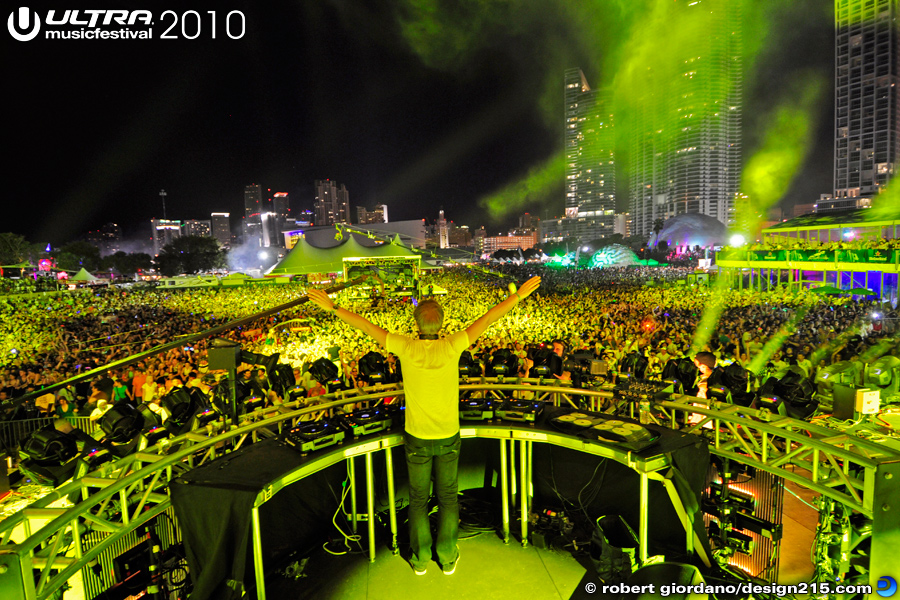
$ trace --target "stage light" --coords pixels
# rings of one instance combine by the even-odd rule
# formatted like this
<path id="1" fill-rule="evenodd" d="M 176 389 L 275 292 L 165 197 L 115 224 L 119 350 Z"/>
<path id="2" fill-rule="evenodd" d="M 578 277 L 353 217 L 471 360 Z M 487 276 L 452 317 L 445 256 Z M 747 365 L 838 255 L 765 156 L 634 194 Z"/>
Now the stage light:
<path id="1" fill-rule="evenodd" d="M 310 365 L 309 371 L 313 378 L 320 383 L 324 384 L 337 378 L 338 372 L 337 366 L 332 362 L 325 358 L 319 358 Z"/>
<path id="2" fill-rule="evenodd" d="M 162 420 L 160 416 L 150 408 L 149 403 L 142 403 L 137 406 L 137 411 L 143 416 L 143 431 L 146 432 L 151 430 L 156 427 L 162 425 Z"/>
<path id="3" fill-rule="evenodd" d="M 730 238 L 729 242 L 732 247 L 740 247 L 744 245 L 746 241 L 743 235 L 739 234 L 735 234 Z"/>
<path id="4" fill-rule="evenodd" d="M 632 352 L 623 358 L 619 371 L 623 373 L 628 373 L 639 379 L 643 379 L 648 365 L 648 359 L 642 355 L 636 352 Z"/>
<path id="5" fill-rule="evenodd" d="M 241 351 L 241 362 L 251 365 L 257 365 L 266 369 L 267 374 L 272 371 L 274 371 L 280 357 L 280 353 L 276 353 L 268 355 L 246 351 Z"/>
<path id="6" fill-rule="evenodd" d="M 36 482 L 56 487 L 71 477 L 75 472 L 78 461 L 74 460 L 78 453 L 77 440 L 72 436 L 55 429 L 51 424 L 34 432 L 20 450 L 19 470 Z"/>
<path id="7" fill-rule="evenodd" d="M 244 412 L 251 412 L 259 408 L 262 408 L 265 404 L 265 399 L 258 396 L 247 396 L 242 401 L 242 405 L 244 408 Z"/>
<path id="8" fill-rule="evenodd" d="M 678 359 L 670 359 L 667 363 L 663 370 L 662 379 L 665 381 L 674 381 L 676 384 L 676 389 L 680 386 L 684 393 L 689 394 L 697 390 L 693 387 L 697 377 L 698 370 L 691 359 L 687 358 L 682 358 Z"/>
<path id="9" fill-rule="evenodd" d="M 876 320 L 881 318 L 881 314 L 876 312 L 873 312 L 871 316 L 872 316 L 872 318 Z"/>
<path id="10" fill-rule="evenodd" d="M 381 383 L 386 381 L 386 375 L 387 371 L 385 363 L 385 358 L 382 354 L 372 351 L 370 351 L 361 358 L 358 363 L 359 378 L 368 384 Z"/>
<path id="11" fill-rule="evenodd" d="M 461 377 L 476 377 L 481 375 L 481 370 L 480 366 L 473 358 L 470 351 L 466 350 L 461 354 L 459 362 L 459 373 Z"/>
<path id="12" fill-rule="evenodd" d="M 198 407 L 195 400 L 187 390 L 182 387 L 178 387 L 169 392 L 166 396 L 163 397 L 160 404 L 169 414 L 167 421 L 167 427 L 172 426 L 179 428 L 183 427 L 188 424 Z"/>
<path id="13" fill-rule="evenodd" d="M 114 443 L 125 444 L 132 440 L 141 432 L 144 425 L 144 417 L 133 405 L 125 401 L 120 401 L 112 406 L 99 420 L 99 426 L 105 435 L 106 439 Z"/>
<path id="14" fill-rule="evenodd" d="M 733 403 L 732 392 L 728 387 L 722 386 L 709 386 L 707 390 L 707 399 L 723 403 L 731 404 Z"/>
<path id="15" fill-rule="evenodd" d="M 265 251 L 260 251 L 257 255 L 260 260 L 266 260 L 268 257 L 268 253 Z"/>
<path id="16" fill-rule="evenodd" d="M 34 432 L 21 449 L 20 454 L 30 459 L 49 465 L 60 465 L 75 457 L 78 453 L 77 442 L 73 437 L 56 429 L 51 424 Z"/>
<path id="17" fill-rule="evenodd" d="M 841 361 L 820 369 L 816 375 L 815 381 L 817 394 L 830 401 L 834 384 L 854 385 L 858 386 L 862 385 L 862 379 L 864 364 L 858 361 Z"/>
<path id="18" fill-rule="evenodd" d="M 900 391 L 900 358 L 890 355 L 886 355 L 867 365 L 864 372 L 863 385 L 870 388 L 875 387 L 887 392 L 895 392 Z"/>
<path id="19" fill-rule="evenodd" d="M 493 353 L 488 370 L 489 375 L 503 376 L 511 374 L 515 375 L 517 372 L 518 358 L 506 348 L 502 348 Z"/>
<path id="20" fill-rule="evenodd" d="M 155 426 L 144 432 L 144 436 L 147 440 L 148 445 L 153 445 L 160 440 L 165 438 L 169 436 L 170 432 L 165 427 L 161 426 Z"/>
<path id="21" fill-rule="evenodd" d="M 545 347 L 534 350 L 533 357 L 534 364 L 530 372 L 539 377 L 548 377 L 552 375 L 562 375 L 562 359 L 550 349 Z"/>
<path id="22" fill-rule="evenodd" d="M 750 406 L 753 399 L 753 394 L 747 391 L 748 387 L 749 372 L 738 363 L 731 363 L 724 367 L 716 368 L 710 376 L 708 382 L 708 387 L 723 387 L 728 390 L 731 398 L 728 402 L 733 402 L 742 406 Z"/>
<path id="23" fill-rule="evenodd" d="M 764 382 L 759 391 L 757 406 L 772 409 L 777 409 L 779 413 L 798 419 L 804 419 L 810 416 L 818 406 L 819 402 L 814 398 L 815 387 L 802 369 L 796 365 L 790 367 L 779 376 L 771 376 Z M 781 411 L 778 401 L 782 402 L 784 406 L 784 412 Z"/>
<path id="24" fill-rule="evenodd" d="M 276 364 L 271 370 L 267 370 L 267 378 L 271 388 L 277 392 L 279 396 L 283 398 L 286 396 L 287 390 L 296 385 L 292 366 L 285 364 Z"/>

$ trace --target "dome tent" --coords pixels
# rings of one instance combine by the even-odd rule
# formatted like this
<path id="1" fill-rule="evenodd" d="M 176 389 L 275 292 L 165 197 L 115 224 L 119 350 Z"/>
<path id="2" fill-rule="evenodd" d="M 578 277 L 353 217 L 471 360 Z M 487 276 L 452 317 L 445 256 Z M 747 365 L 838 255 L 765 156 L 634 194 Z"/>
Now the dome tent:
<path id="1" fill-rule="evenodd" d="M 727 236 L 727 226 L 711 216 L 697 213 L 690 213 L 675 216 L 665 221 L 662 229 L 659 233 L 658 242 L 665 242 L 672 248 L 679 246 L 697 246 L 706 247 L 726 244 Z M 657 241 L 652 235 L 649 246 L 655 246 Z"/>

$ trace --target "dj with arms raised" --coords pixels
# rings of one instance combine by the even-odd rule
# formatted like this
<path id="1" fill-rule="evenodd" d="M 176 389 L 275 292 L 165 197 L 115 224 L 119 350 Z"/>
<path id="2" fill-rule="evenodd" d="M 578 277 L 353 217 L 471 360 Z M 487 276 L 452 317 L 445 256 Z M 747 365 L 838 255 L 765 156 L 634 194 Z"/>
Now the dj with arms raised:
<path id="1" fill-rule="evenodd" d="M 458 557 L 458 462 L 460 449 L 458 365 L 461 354 L 492 324 L 504 316 L 519 302 L 535 291 L 540 286 L 540 277 L 533 277 L 511 294 L 480 317 L 466 329 L 445 337 L 438 337 L 443 321 L 443 309 L 436 300 L 421 301 L 413 314 L 420 334 L 415 338 L 390 333 L 357 314 L 336 306 L 322 290 L 311 290 L 308 295 L 313 303 L 373 338 L 388 351 L 398 356 L 402 364 L 406 405 L 405 445 L 410 487 L 409 522 L 411 550 L 410 562 L 417 575 L 424 575 L 432 556 L 432 539 L 427 510 L 433 471 L 438 506 L 437 557 L 445 575 L 454 573 Z"/>

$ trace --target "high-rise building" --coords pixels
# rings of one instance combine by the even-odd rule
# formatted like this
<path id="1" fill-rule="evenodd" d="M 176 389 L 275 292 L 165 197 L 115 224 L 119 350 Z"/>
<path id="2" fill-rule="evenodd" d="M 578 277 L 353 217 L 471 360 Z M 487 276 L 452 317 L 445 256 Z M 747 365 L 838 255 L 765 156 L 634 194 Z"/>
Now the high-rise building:
<path id="1" fill-rule="evenodd" d="M 183 232 L 185 236 L 212 237 L 212 229 L 211 220 L 192 220 L 185 220 L 183 226 Z"/>
<path id="2" fill-rule="evenodd" d="M 374 210 L 370 211 L 362 206 L 357 206 L 357 223 L 362 224 L 366 224 L 387 223 L 387 206 L 382 204 L 383 205 L 376 205 Z"/>
<path id="3" fill-rule="evenodd" d="M 445 248 L 449 247 L 449 232 L 447 220 L 444 215 L 442 208 L 439 212 L 439 217 L 436 224 L 439 248 Z"/>
<path id="4" fill-rule="evenodd" d="M 314 225 L 314 214 L 312 210 L 307 209 L 303 210 L 295 211 L 292 213 L 294 216 L 294 226 L 299 226 L 308 227 Z"/>
<path id="5" fill-rule="evenodd" d="M 566 229 L 579 240 L 588 241 L 613 234 L 613 215 L 615 211 L 615 164 L 613 118 L 609 94 L 604 90 L 592 90 L 581 69 L 568 69 L 565 73 L 565 134 L 564 138 L 566 163 L 565 170 L 566 184 L 565 211 Z"/>
<path id="6" fill-rule="evenodd" d="M 178 220 L 158 219 L 151 219 L 151 228 L 153 243 L 153 251 L 154 255 L 158 255 L 163 247 L 171 242 L 175 239 L 180 238 L 182 234 L 182 222 Z"/>
<path id="7" fill-rule="evenodd" d="M 898 8 L 897 0 L 835 0 L 836 36 L 834 180 L 834 199 L 871 197 L 897 173 L 900 159 L 900 33 L 897 28 Z"/>
<path id="8" fill-rule="evenodd" d="M 632 236 L 632 221 L 630 213 L 617 213 L 614 217 L 614 233 L 619 234 L 626 238 Z"/>
<path id="9" fill-rule="evenodd" d="M 246 185 L 244 192 L 244 212 L 241 229 L 243 237 L 243 244 L 249 244 L 262 245 L 262 220 L 261 215 L 264 209 L 262 193 L 261 187 L 257 184 Z"/>
<path id="10" fill-rule="evenodd" d="M 272 201 L 272 211 L 275 216 L 275 231 L 273 239 L 278 240 L 272 245 L 280 245 L 284 242 L 282 234 L 287 228 L 287 222 L 291 215 L 289 196 L 287 192 L 279 192 L 274 194 Z"/>
<path id="11" fill-rule="evenodd" d="M 248 218 L 253 214 L 259 214 L 263 207 L 262 200 L 262 191 L 259 184 L 251 184 L 244 187 L 244 218 Z"/>
<path id="12" fill-rule="evenodd" d="M 540 219 L 537 215 L 532 215 L 527 212 L 519 216 L 519 229 L 528 230 L 539 229 L 540 225 Z"/>
<path id="13" fill-rule="evenodd" d="M 472 235 L 467 225 L 455 226 L 451 221 L 451 225 L 449 235 L 449 243 L 450 247 L 467 247 L 472 245 Z"/>
<path id="14" fill-rule="evenodd" d="M 211 213 L 211 231 L 212 235 L 219 243 L 222 247 L 229 248 L 231 245 L 231 236 L 230 213 Z"/>
<path id="15" fill-rule="evenodd" d="M 340 223 L 351 224 L 349 194 L 345 185 L 339 185 L 334 181 L 326 179 L 314 181 L 315 193 L 315 202 L 314 206 L 315 216 L 315 225 L 324 226 Z"/>
<path id="16" fill-rule="evenodd" d="M 630 143 L 631 168 L 630 189 L 634 234 L 646 236 L 652 233 L 655 220 L 687 213 L 699 213 L 711 216 L 727 225 L 733 221 L 734 199 L 739 189 L 741 166 L 742 72 L 742 38 L 738 3 L 725 0 L 704 0 L 700 2 L 672 2 L 667 7 L 679 30 L 679 38 L 690 41 L 671 47 L 675 56 L 658 64 L 647 64 L 636 87 L 642 94 L 629 100 L 634 109 Z"/>

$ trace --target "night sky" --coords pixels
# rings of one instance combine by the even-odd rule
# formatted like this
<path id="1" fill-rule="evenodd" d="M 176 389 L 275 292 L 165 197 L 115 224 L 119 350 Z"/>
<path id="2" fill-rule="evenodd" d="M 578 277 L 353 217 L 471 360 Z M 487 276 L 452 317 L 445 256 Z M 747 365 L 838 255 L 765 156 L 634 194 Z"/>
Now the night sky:
<path id="1" fill-rule="evenodd" d="M 489 223 L 477 200 L 519 179 L 562 148 L 563 69 L 580 66 L 596 87 L 609 73 L 599 56 L 610 56 L 618 40 L 616 32 L 639 16 L 622 14 L 622 2 L 597 0 L 591 29 L 560 0 L 510 1 L 499 14 L 490 2 L 422 2 L 437 9 L 433 17 L 412 33 L 403 26 L 416 2 L 309 0 L 294 2 L 191 4 L 127 3 L 28 5 L 42 16 L 48 9 L 123 8 L 152 11 L 154 40 L 33 40 L 21 43 L 5 33 L 3 68 L 6 96 L 6 138 L 14 156 L 8 164 L 3 231 L 14 231 L 37 243 L 63 244 L 107 222 L 119 222 L 127 236 L 149 236 L 149 219 L 163 216 L 158 190 L 166 189 L 168 218 L 207 218 L 213 210 L 241 214 L 243 187 L 250 183 L 290 194 L 293 209 L 312 208 L 312 180 L 328 177 L 348 186 L 352 206 L 387 203 L 391 220 L 436 217 L 440 206 L 454 222 L 498 230 L 514 221 Z M 752 153 L 761 120 L 793 81 L 813 72 L 827 80 L 814 146 L 783 204 L 812 202 L 832 187 L 833 24 L 831 3 L 812 0 L 788 3 L 771 0 L 756 4 L 770 25 L 764 32 L 745 29 L 744 36 L 763 46 L 745 78 L 745 159 Z M 160 18 L 164 9 L 197 10 L 204 20 L 196 40 L 159 40 L 172 18 Z M 562 173 L 559 187 L 529 209 L 541 216 L 555 216 L 563 209 Z M 246 16 L 246 35 L 234 41 L 224 34 L 224 19 L 229 10 L 239 10 Z M 217 11 L 217 39 L 211 40 L 209 9 Z M 620 209 L 627 209 L 627 188 L 619 183 Z"/>

